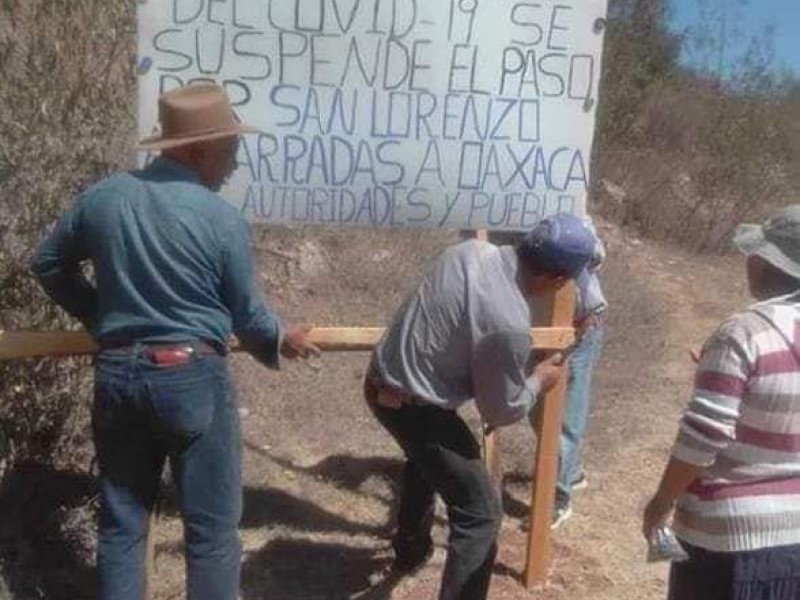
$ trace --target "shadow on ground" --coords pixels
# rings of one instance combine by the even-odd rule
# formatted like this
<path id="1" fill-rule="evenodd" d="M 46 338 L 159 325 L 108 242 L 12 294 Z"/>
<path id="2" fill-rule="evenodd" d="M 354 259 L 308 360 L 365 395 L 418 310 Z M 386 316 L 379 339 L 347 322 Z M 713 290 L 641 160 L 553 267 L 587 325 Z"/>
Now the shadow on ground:
<path id="1" fill-rule="evenodd" d="M 281 489 L 270 487 L 268 480 L 265 487 L 245 486 L 243 493 L 244 506 L 241 527 L 249 529 L 255 528 L 284 526 L 300 532 L 359 534 L 385 536 L 395 520 L 392 512 L 387 524 L 377 526 L 361 523 L 333 510 L 329 510 L 317 503 L 313 497 L 301 497 Z M 308 467 L 297 465 L 286 459 L 272 455 L 248 443 L 247 447 L 267 457 L 281 467 L 298 475 L 305 475 L 346 490 L 362 494 L 392 506 L 396 504 L 393 498 L 361 491 L 362 484 L 375 476 L 386 481 L 394 497 L 398 488 L 402 465 L 401 461 L 382 457 L 368 458 L 339 455 L 327 457 L 315 465 Z M 178 497 L 174 485 L 168 484 L 163 488 L 160 509 L 162 514 L 172 517 L 179 517 Z"/>
<path id="2" fill-rule="evenodd" d="M 95 491 L 92 478 L 86 474 L 55 470 L 36 465 L 18 465 L 5 479 L 0 498 L 3 516 L 0 520 L 0 559 L 9 597 L 18 600 L 46 598 L 50 600 L 90 600 L 95 597 L 93 560 L 94 548 L 92 499 Z"/>
<path id="3" fill-rule="evenodd" d="M 94 598 L 94 515 L 92 506 L 97 487 L 91 475 L 51 470 L 35 465 L 20 466 L 6 477 L 0 500 L 4 515 L 0 523 L 0 560 L 9 595 L 15 600 L 38 598 L 80 600 Z M 375 550 L 309 540 L 276 539 L 246 561 L 244 585 L 246 598 L 266 597 L 256 590 L 269 590 L 269 598 L 344 598 L 363 590 L 365 599 L 386 597 L 394 583 L 386 580 L 370 590 L 370 577 L 384 569 L 389 557 L 378 558 Z M 393 520 L 380 525 L 359 522 L 325 508 L 310 498 L 302 498 L 280 489 L 245 487 L 242 528 L 283 527 L 298 532 L 387 537 Z M 357 491 L 370 477 L 385 478 L 392 490 L 396 489 L 401 467 L 401 461 L 377 457 L 373 459 L 337 455 L 329 457 L 310 467 L 298 467 L 286 462 L 282 466 L 327 481 L 336 486 Z M 160 511 L 176 518 L 179 514 L 174 486 L 167 485 Z M 341 592 L 329 592 L 332 584 L 341 588 Z M 389 504 L 392 498 L 378 498 Z M 262 585 L 265 576 L 270 585 Z"/>
<path id="4" fill-rule="evenodd" d="M 399 459 L 384 457 L 357 457 L 347 454 L 332 455 L 311 466 L 300 466 L 287 459 L 272 455 L 248 443 L 248 447 L 265 456 L 285 469 L 322 479 L 331 484 L 343 489 L 360 493 L 365 483 L 371 479 L 378 478 L 387 484 L 394 492 L 398 489 L 404 463 Z M 377 500 L 382 498 L 373 495 Z M 388 497 L 382 500 L 389 501 Z"/>
<path id="5" fill-rule="evenodd" d="M 360 600 L 378 600 L 388 598 L 398 580 L 379 576 L 389 567 L 389 556 L 377 556 L 375 549 L 353 547 L 338 543 L 322 543 L 305 540 L 279 538 L 271 541 L 264 548 L 250 556 L 243 565 L 243 600 L 259 600 L 267 597 L 273 600 L 346 600 L 357 594 Z"/>
<path id="6" fill-rule="evenodd" d="M 529 517 L 530 509 L 529 498 L 527 498 L 528 502 L 522 501 L 512 495 L 511 488 L 523 488 L 529 493 L 533 478 L 526 474 L 518 471 L 504 473 L 501 488 L 503 512 L 508 517 L 525 520 Z"/>
<path id="7" fill-rule="evenodd" d="M 322 533 L 344 533 L 350 535 L 364 534 L 383 536 L 386 532 L 386 527 L 360 523 L 325 509 L 311 501 L 296 496 L 282 490 L 246 487 L 244 491 L 244 513 L 241 526 L 247 528 L 273 527 L 281 525 L 299 531 Z"/>

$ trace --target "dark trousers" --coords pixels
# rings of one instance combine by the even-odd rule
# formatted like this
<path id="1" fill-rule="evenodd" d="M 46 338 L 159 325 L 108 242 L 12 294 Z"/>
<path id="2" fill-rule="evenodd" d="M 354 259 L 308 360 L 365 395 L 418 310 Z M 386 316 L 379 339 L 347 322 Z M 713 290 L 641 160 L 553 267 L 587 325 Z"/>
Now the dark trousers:
<path id="1" fill-rule="evenodd" d="M 183 518 L 187 567 L 187 597 L 192 600 L 237 600 L 239 587 L 241 549 L 237 529 L 242 509 L 240 428 L 231 379 L 225 358 L 215 355 L 193 357 L 188 364 L 166 367 L 153 364 L 138 351 L 128 353 L 102 353 L 97 361 L 93 421 L 94 436 L 100 470 L 101 498 L 98 551 L 99 600 L 141 600 L 143 593 L 144 557 L 148 515 L 154 504 L 163 467 L 168 457 L 177 488 Z"/>
<path id="2" fill-rule="evenodd" d="M 432 546 L 431 532 L 434 512 L 434 494 L 438 493 L 446 503 L 449 523 L 448 552 L 439 596 L 439 600 L 482 600 L 487 597 L 492 569 L 497 551 L 496 541 L 501 521 L 501 506 L 499 497 L 481 458 L 479 444 L 464 421 L 453 411 L 444 410 L 431 405 L 405 405 L 397 409 L 382 407 L 369 400 L 372 412 L 403 449 L 406 459 L 398 520 L 398 529 L 394 539 L 394 546 L 398 562 L 410 562 L 425 555 Z M 368 384 L 367 397 L 371 397 Z"/>
<path id="3" fill-rule="evenodd" d="M 669 600 L 800 600 L 800 545 L 781 546 L 741 552 L 714 552 L 684 543 L 684 547 L 690 556 L 689 560 L 672 564 L 669 581 Z"/>

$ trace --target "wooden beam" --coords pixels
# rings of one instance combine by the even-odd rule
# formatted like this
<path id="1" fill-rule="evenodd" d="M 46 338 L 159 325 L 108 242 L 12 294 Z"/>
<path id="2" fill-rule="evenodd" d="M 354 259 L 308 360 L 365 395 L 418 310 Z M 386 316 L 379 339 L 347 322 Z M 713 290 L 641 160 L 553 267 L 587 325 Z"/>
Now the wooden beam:
<path id="1" fill-rule="evenodd" d="M 492 481 L 493 481 L 499 492 L 502 484 L 502 461 L 500 439 L 500 434 L 498 430 L 488 428 L 482 424 L 482 438 L 483 460 Z M 479 229 L 474 232 L 475 239 L 487 242 L 489 241 L 489 232 L 485 229 Z"/>
<path id="2" fill-rule="evenodd" d="M 146 538 L 144 570 L 144 581 L 143 600 L 155 600 L 155 537 L 156 513 L 155 509 L 150 511 L 148 522 L 148 526 L 146 534 Z"/>
<path id="3" fill-rule="evenodd" d="M 530 508 L 526 566 L 523 577 L 526 587 L 530 588 L 545 581 L 551 558 L 550 530 L 554 505 L 558 466 L 559 448 L 563 410 L 565 400 L 567 377 L 565 372 L 555 386 L 547 392 L 541 401 L 539 418 L 536 423 L 536 452 L 534 470 L 534 480 Z M 574 316 L 575 296 L 575 285 L 570 283 L 556 292 L 553 298 L 550 321 L 554 328 L 564 328 L 572 324 Z"/>
<path id="4" fill-rule="evenodd" d="M 500 434 L 498 429 L 483 427 L 482 437 L 483 439 L 483 460 L 492 481 L 500 494 L 502 491 L 502 481 L 503 477 L 502 460 L 502 450 Z"/>
<path id="5" fill-rule="evenodd" d="M 83 331 L 70 332 L 58 331 L 43 332 L 23 331 L 0 331 L 0 360 L 10 360 L 41 357 L 57 357 L 95 354 L 99 348 L 89 334 Z M 370 351 L 381 337 L 383 328 L 343 327 L 314 327 L 310 333 L 310 339 L 324 351 Z M 552 350 L 563 349 L 571 345 L 575 335 L 572 326 L 559 328 L 532 328 L 533 349 Z M 231 346 L 233 351 L 242 351 L 241 347 L 234 341 Z"/>

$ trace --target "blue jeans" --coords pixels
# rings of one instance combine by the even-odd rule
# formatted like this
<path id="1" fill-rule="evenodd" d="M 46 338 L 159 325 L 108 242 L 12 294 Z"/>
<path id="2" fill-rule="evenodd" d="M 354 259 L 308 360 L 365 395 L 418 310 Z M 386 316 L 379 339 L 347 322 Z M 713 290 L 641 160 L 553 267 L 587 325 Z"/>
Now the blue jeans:
<path id="1" fill-rule="evenodd" d="M 562 500 L 570 500 L 572 484 L 580 475 L 583 468 L 581 456 L 582 443 L 587 423 L 591 392 L 592 372 L 601 352 L 605 330 L 600 323 L 587 329 L 582 336 L 575 351 L 569 356 L 567 393 L 560 440 L 560 454 L 557 493 Z"/>
<path id="2" fill-rule="evenodd" d="M 138 350 L 128 353 L 104 352 L 97 358 L 93 430 L 100 470 L 101 500 L 98 541 L 99 600 L 141 600 L 143 593 L 145 544 L 149 513 L 154 505 L 164 464 L 168 457 L 177 489 L 183 519 L 187 568 L 187 597 L 191 600 L 237 600 L 239 588 L 241 548 L 237 530 L 242 508 L 240 427 L 231 378 L 225 358 L 214 355 L 193 357 L 187 364 L 167 367 L 154 364 Z"/>

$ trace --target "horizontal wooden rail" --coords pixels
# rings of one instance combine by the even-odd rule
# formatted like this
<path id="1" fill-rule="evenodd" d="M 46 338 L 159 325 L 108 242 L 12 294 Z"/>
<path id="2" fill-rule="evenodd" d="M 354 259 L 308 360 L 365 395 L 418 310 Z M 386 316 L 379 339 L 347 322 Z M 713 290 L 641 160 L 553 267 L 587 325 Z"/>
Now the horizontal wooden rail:
<path id="1" fill-rule="evenodd" d="M 31 331 L 0 331 L 0 360 L 9 360 L 49 356 L 51 357 L 95 354 L 99 348 L 87 332 L 79 331 L 75 332 L 53 331 L 49 332 Z M 347 327 L 316 327 L 311 330 L 310 339 L 324 351 L 370 351 L 383 334 L 383 328 Z M 565 349 L 573 343 L 575 338 L 574 329 L 567 327 L 562 328 L 535 328 L 531 330 L 534 349 L 551 350 Z M 231 346 L 234 351 L 242 350 L 235 341 Z"/>

